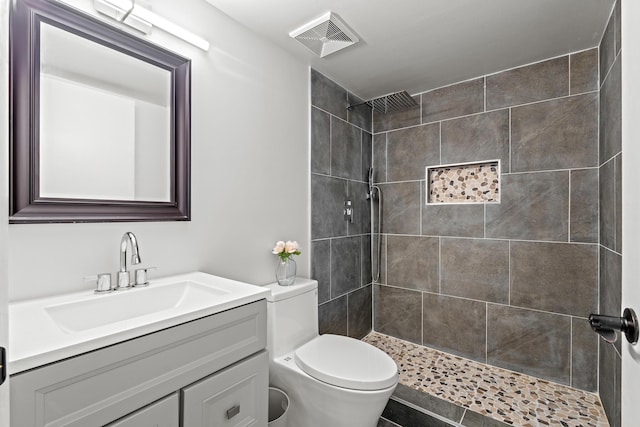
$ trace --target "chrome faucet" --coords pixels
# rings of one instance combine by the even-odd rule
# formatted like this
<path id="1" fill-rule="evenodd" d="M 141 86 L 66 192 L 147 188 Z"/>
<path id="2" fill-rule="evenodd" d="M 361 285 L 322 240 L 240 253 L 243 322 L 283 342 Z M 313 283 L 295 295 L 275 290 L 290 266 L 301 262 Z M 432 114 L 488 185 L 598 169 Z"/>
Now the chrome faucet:
<path id="1" fill-rule="evenodd" d="M 136 236 L 131 232 L 126 232 L 122 237 L 120 247 L 120 269 L 117 275 L 117 290 L 127 289 L 131 287 L 130 273 L 127 269 L 127 247 L 130 242 L 131 249 L 131 264 L 135 265 L 141 262 Z"/>

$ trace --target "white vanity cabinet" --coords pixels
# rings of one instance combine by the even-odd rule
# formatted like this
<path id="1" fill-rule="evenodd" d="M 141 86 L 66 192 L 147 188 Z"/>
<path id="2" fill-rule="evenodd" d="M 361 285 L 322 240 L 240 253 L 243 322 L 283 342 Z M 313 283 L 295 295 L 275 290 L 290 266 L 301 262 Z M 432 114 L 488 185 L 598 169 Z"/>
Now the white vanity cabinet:
<path id="1" fill-rule="evenodd" d="M 21 427 L 40 426 L 72 426 L 161 427 L 213 425 L 218 426 L 250 426 L 267 427 L 268 361 L 266 350 L 266 301 L 260 300 L 255 302 L 60 361 L 11 376 L 11 426 Z"/>
<path id="2" fill-rule="evenodd" d="M 154 427 L 180 427 L 180 399 L 178 393 L 174 393 L 169 396 L 158 401 L 129 415 L 118 421 L 108 424 L 108 427 L 141 427 L 145 426 Z"/>

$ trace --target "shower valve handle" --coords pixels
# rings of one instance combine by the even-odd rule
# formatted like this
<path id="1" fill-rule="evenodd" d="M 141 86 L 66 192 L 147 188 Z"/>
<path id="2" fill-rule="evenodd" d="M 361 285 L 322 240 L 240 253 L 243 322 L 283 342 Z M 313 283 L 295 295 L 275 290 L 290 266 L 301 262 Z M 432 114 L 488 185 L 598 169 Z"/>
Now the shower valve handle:
<path id="1" fill-rule="evenodd" d="M 347 222 L 353 223 L 353 214 L 354 214 L 351 200 L 345 200 L 344 203 L 344 208 L 343 212 L 344 218 Z"/>

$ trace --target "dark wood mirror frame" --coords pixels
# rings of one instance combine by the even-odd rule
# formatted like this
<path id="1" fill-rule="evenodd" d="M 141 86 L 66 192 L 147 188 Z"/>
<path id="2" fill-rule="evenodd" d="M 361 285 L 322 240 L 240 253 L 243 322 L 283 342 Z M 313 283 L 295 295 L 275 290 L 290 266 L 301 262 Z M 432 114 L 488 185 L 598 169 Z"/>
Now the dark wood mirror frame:
<path id="1" fill-rule="evenodd" d="M 45 0 L 18 0 L 13 2 L 10 17 L 10 204 L 9 223 L 113 222 L 118 221 L 179 221 L 190 220 L 190 123 L 191 61 L 187 59 L 59 3 Z M 170 190 L 170 201 L 163 202 L 78 199 L 48 198 L 40 197 L 39 184 L 39 138 L 40 26 L 41 21 L 167 70 L 171 73 Z"/>

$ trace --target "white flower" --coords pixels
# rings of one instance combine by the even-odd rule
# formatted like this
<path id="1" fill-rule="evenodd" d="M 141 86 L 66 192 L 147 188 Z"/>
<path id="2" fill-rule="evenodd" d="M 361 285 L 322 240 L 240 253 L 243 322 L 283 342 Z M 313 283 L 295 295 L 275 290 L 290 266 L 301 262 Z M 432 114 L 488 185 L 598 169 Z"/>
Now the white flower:
<path id="1" fill-rule="evenodd" d="M 283 241 L 277 241 L 275 247 L 274 247 L 272 252 L 273 254 L 277 254 L 282 253 L 285 249 L 285 242 Z"/>
<path id="2" fill-rule="evenodd" d="M 285 245 L 285 249 L 287 253 L 294 253 L 299 251 L 299 245 L 297 241 L 287 241 Z"/>

